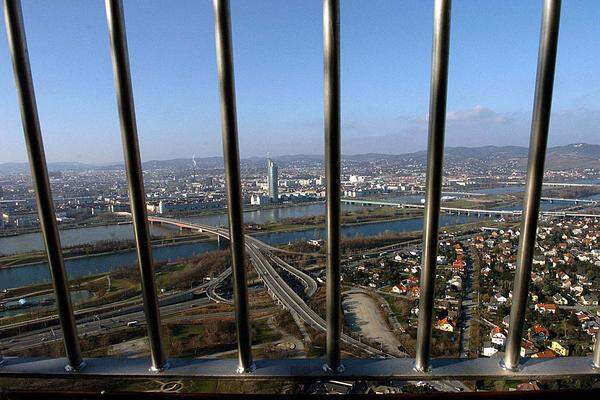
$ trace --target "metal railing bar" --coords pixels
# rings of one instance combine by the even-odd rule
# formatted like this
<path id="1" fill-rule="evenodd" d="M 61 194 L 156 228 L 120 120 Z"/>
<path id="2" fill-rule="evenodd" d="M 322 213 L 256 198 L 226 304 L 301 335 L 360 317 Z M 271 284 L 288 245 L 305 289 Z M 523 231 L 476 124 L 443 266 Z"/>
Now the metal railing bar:
<path id="1" fill-rule="evenodd" d="M 503 366 L 508 369 L 514 369 L 518 368 L 523 331 L 528 300 L 529 284 L 537 234 L 537 227 L 544 171 L 544 167 L 550 118 L 559 28 L 561 0 L 544 0 L 543 7 L 538 59 L 529 151 L 526 186 L 523 207 L 523 216 L 517 258 L 517 267 L 515 276 L 509 328 Z"/>
<path id="2" fill-rule="evenodd" d="M 61 244 L 49 180 L 45 155 L 30 66 L 23 20 L 21 4 L 19 0 L 4 0 L 4 10 L 8 41 L 11 54 L 24 134 L 36 197 L 41 232 L 44 240 L 55 294 L 57 308 L 62 329 L 67 360 L 66 370 L 71 371 L 79 370 L 85 365 L 81 355 L 79 340 L 68 285 Z"/>
<path id="3" fill-rule="evenodd" d="M 327 249 L 326 292 L 327 327 L 326 348 L 326 360 L 325 369 L 332 372 L 342 372 L 344 367 L 341 362 L 341 345 L 342 315 L 340 274 L 341 250 L 341 144 L 340 121 L 340 43 L 339 32 L 340 28 L 339 7 L 339 0 L 323 0 L 323 36 L 324 58 L 324 130 L 325 140 L 326 198 Z"/>
<path id="4" fill-rule="evenodd" d="M 234 298 L 236 322 L 238 345 L 238 361 L 237 372 L 251 372 L 255 369 L 252 357 L 246 272 L 243 215 L 243 202 L 241 184 L 236 108 L 235 87 L 231 32 L 230 9 L 229 0 L 213 0 L 215 23 L 215 36 L 218 76 L 219 80 L 223 151 L 227 189 L 227 196 L 231 257 L 232 261 Z"/>
<path id="5" fill-rule="evenodd" d="M 595 369 L 600 369 L 600 330 L 599 330 L 596 336 L 596 341 L 595 343 L 592 364 Z"/>
<path id="6" fill-rule="evenodd" d="M 131 81 L 125 24 L 122 0 L 106 0 L 105 4 L 111 48 L 111 54 L 120 124 L 132 217 L 141 279 L 142 293 L 151 358 L 151 371 L 159 371 L 169 367 L 161 339 L 161 320 L 158 299 L 154 277 L 152 252 L 147 217 L 146 201 L 137 130 L 132 86 Z"/>
<path id="7" fill-rule="evenodd" d="M 598 377 L 598 371 L 591 366 L 592 361 L 591 357 L 558 357 L 554 358 L 527 358 L 523 360 L 522 367 L 517 371 L 503 369 L 496 358 L 456 359 L 435 358 L 431 360 L 431 370 L 423 372 L 412 368 L 414 360 L 410 358 L 366 359 L 344 358 L 344 370 L 336 374 L 336 379 L 355 379 L 382 380 L 386 379 L 435 381 L 440 380 L 475 380 L 488 378 L 517 380 L 534 379 L 558 379 L 582 376 Z M 331 372 L 322 370 L 323 360 L 318 358 L 300 359 L 261 359 L 256 361 L 257 369 L 251 374 L 240 374 L 235 371 L 238 361 L 234 359 L 196 359 L 170 358 L 171 367 L 157 374 L 162 378 L 171 377 L 190 377 L 251 380 L 272 379 L 290 380 L 321 379 L 331 379 Z M 0 370 L 0 377 L 49 377 L 78 379 L 100 377 L 138 378 L 145 379 L 156 377 L 155 373 L 149 372 L 147 367 L 148 359 L 116 358 L 96 358 L 86 359 L 87 367 L 77 374 L 65 373 L 60 359 L 35 359 L 5 357 L 5 365 Z"/>
<path id="8" fill-rule="evenodd" d="M 451 12 L 451 0 L 436 0 L 434 6 L 433 40 L 429 116 L 429 131 L 426 182 L 426 200 L 424 216 L 422 265 L 421 267 L 420 284 L 419 316 L 416 347 L 415 370 L 424 371 L 429 370 L 435 275 L 437 254 L 443 170 L 443 161 L 446 109 L 448 69 Z"/>
<path id="9" fill-rule="evenodd" d="M 594 354 L 592 358 L 592 366 L 596 369 L 600 369 L 600 329 L 596 335 L 596 343 L 594 346 Z"/>

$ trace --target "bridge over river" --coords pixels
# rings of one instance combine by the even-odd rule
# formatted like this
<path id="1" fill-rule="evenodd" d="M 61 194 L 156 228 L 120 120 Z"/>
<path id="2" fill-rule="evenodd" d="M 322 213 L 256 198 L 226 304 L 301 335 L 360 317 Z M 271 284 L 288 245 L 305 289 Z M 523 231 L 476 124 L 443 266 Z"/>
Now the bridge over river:
<path id="1" fill-rule="evenodd" d="M 327 328 L 326 321 L 307 304 L 288 284 L 275 269 L 271 262 L 275 262 L 277 266 L 300 279 L 307 288 L 307 294 L 312 295 L 317 290 L 316 282 L 308 275 L 302 271 L 286 263 L 281 259 L 270 254 L 271 249 L 282 250 L 273 247 L 249 235 L 245 235 L 245 247 L 259 276 L 263 281 L 268 290 L 281 305 L 314 329 L 321 332 L 325 332 Z M 201 232 L 205 232 L 229 239 L 229 230 L 212 226 L 201 225 L 175 219 L 158 217 L 148 217 L 149 222 L 173 226 L 183 229 L 189 229 Z M 373 347 L 350 336 L 342 333 L 341 341 L 371 356 L 384 357 L 408 356 L 399 350 L 393 353 L 389 353 Z M 207 293 L 212 289 L 208 288 Z"/>
<path id="2" fill-rule="evenodd" d="M 447 213 L 494 217 L 511 216 L 521 216 L 522 210 L 499 210 L 489 209 L 467 208 L 449 207 L 441 206 L 441 211 Z M 354 204 L 366 206 L 368 205 L 387 206 L 402 208 L 423 209 L 426 207 L 422 204 L 404 202 L 395 202 L 378 200 L 341 198 L 342 203 L 347 204 Z M 590 218 L 600 217 L 600 214 L 582 213 L 578 213 L 566 211 L 541 211 L 540 214 L 544 216 L 571 217 L 592 217 Z M 597 200 L 575 199 L 545 198 L 549 201 L 575 202 L 576 204 L 583 203 L 595 206 L 599 204 Z"/>

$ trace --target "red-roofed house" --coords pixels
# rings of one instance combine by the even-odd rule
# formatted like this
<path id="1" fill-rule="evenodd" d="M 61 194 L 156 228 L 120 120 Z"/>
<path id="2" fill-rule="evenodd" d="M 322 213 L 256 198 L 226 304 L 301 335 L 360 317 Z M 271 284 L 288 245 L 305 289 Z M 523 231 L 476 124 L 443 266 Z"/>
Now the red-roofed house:
<path id="1" fill-rule="evenodd" d="M 443 331 L 452 332 L 454 331 L 454 325 L 452 321 L 446 317 L 440 320 L 438 320 L 436 324 L 436 328 Z"/>
<path id="2" fill-rule="evenodd" d="M 541 313 L 547 313 L 556 314 L 557 307 L 555 304 L 547 303 L 537 303 L 535 306 L 535 310 Z"/>

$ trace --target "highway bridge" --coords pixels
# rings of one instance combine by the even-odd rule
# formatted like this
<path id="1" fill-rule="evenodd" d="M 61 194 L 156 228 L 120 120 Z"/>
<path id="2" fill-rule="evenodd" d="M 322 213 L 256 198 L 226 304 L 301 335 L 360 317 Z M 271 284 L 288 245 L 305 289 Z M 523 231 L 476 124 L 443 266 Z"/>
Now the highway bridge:
<path id="1" fill-rule="evenodd" d="M 316 283 L 311 277 L 268 253 L 272 247 L 249 235 L 245 235 L 245 246 L 259 276 L 263 281 L 267 289 L 282 306 L 317 331 L 326 332 L 326 321 L 313 310 L 287 283 L 277 272 L 270 261 L 276 262 L 279 267 L 296 276 L 306 285 L 307 294 L 316 292 Z M 183 229 L 187 229 L 214 234 L 229 240 L 229 230 L 212 226 L 201 225 L 174 219 L 158 217 L 149 217 L 149 222 L 173 226 Z M 391 357 L 408 356 L 399 350 L 392 354 L 378 349 L 342 333 L 341 341 L 364 352 L 370 356 L 386 358 Z"/>
<path id="2" fill-rule="evenodd" d="M 445 196 L 452 196 L 473 197 L 482 197 L 488 195 L 485 193 L 472 192 L 452 191 L 446 191 L 444 190 L 440 193 Z M 413 190 L 404 192 L 406 194 L 423 194 L 426 192 L 423 190 Z"/>
<path id="3" fill-rule="evenodd" d="M 585 204 L 589 204 L 593 206 L 597 205 L 599 202 L 598 200 L 586 199 L 574 199 L 566 198 L 546 197 L 541 197 L 541 200 L 544 201 L 552 203 L 564 203 Z"/>
<path id="4" fill-rule="evenodd" d="M 192 300 L 196 294 L 205 292 L 208 298 L 216 302 L 231 303 L 231 300 L 224 298 L 218 294 L 217 289 L 232 273 L 232 268 L 228 268 L 208 282 L 183 291 L 175 291 L 158 295 L 160 307 Z M 100 315 L 127 315 L 142 310 L 142 301 L 140 297 L 136 297 L 97 306 L 74 310 L 78 323 L 86 323 L 94 320 Z M 10 332 L 41 328 L 46 330 L 59 324 L 58 316 L 54 314 L 0 326 L 0 337 L 10 335 Z M 181 228 L 211 233 L 228 239 L 228 231 L 211 226 L 203 226 L 165 218 L 149 217 L 150 222 L 155 223 L 167 224 Z M 270 254 L 278 264 L 285 263 L 284 269 L 300 279 L 307 288 L 306 292 L 309 298 L 316 292 L 317 284 L 310 276 L 286 263 L 278 257 Z M 273 247 L 257 240 L 267 250 L 280 250 L 284 253 L 296 253 Z M 249 240 L 256 240 L 248 235 Z M 315 254 L 322 257 L 322 254 Z"/>
<path id="5" fill-rule="evenodd" d="M 246 235 L 246 248 L 256 270 L 271 295 L 276 299 L 278 303 L 309 326 L 318 331 L 326 332 L 326 321 L 307 305 L 303 299 L 294 291 L 275 269 L 273 263 L 298 278 L 306 288 L 305 294 L 310 297 L 317 291 L 317 284 L 312 277 L 269 252 L 270 246 L 252 236 Z M 127 322 L 135 319 L 142 322 L 144 318 L 141 300 L 136 298 L 115 303 L 76 311 L 78 327 L 82 335 L 102 332 L 112 329 L 121 329 L 126 326 Z M 50 342 L 61 338 L 60 328 L 55 325 L 59 322 L 57 316 L 53 315 L 0 328 L 0 335 L 5 335 L 16 329 L 33 329 L 14 338 L 6 337 L 0 339 L 0 345 L 12 347 L 26 348 L 39 345 L 42 341 Z M 160 298 L 161 312 L 170 315 L 178 310 L 206 304 L 207 298 L 194 299 L 193 294 L 204 290 L 209 300 L 220 302 L 231 302 L 217 294 L 217 287 L 231 275 L 232 269 L 228 268 L 209 282 L 187 290 L 165 295 Z M 167 218 L 149 217 L 150 222 L 174 226 L 217 235 L 229 240 L 228 230 L 211 226 L 200 225 Z M 408 355 L 400 351 L 392 353 L 384 352 L 342 333 L 341 341 L 372 357 L 395 357 Z"/>
<path id="6" fill-rule="evenodd" d="M 468 208 L 448 207 L 443 206 L 439 209 L 444 212 L 454 214 L 460 214 L 492 217 L 513 216 L 520 216 L 523 212 L 520 210 L 505 210 L 483 209 Z M 356 204 L 365 206 L 370 205 L 386 206 L 402 208 L 423 209 L 426 207 L 422 204 L 384 201 L 380 200 L 356 199 L 342 198 L 342 203 L 349 204 Z M 544 216 L 581 217 L 600 217 L 600 214 L 581 213 L 577 213 L 562 211 L 541 211 L 540 214 Z M 599 201 L 585 200 L 592 206 L 597 205 Z M 568 199 L 574 201 L 584 201 L 580 199 Z M 561 200 L 567 200 L 567 199 L 558 199 Z"/>
<path id="7" fill-rule="evenodd" d="M 600 188 L 600 184 L 596 183 L 576 183 L 556 182 L 543 182 L 542 184 L 543 186 L 558 187 L 583 187 L 596 188 Z M 526 182 L 522 181 L 518 182 L 513 181 L 511 182 L 500 182 L 500 184 L 513 186 L 515 185 L 524 186 Z"/>
<path id="8" fill-rule="evenodd" d="M 200 233 L 206 232 L 216 236 L 222 237 L 228 240 L 229 231 L 225 228 L 216 227 L 211 225 L 207 225 L 197 224 L 181 220 L 161 217 L 149 216 L 147 220 L 151 223 L 163 224 L 176 227 L 182 229 L 186 229 L 199 232 Z M 320 253 L 312 253 L 296 252 L 272 246 L 257 239 L 250 235 L 246 235 L 246 238 L 250 240 L 258 241 L 262 249 L 265 250 L 295 255 L 307 255 L 323 257 L 326 255 Z"/>

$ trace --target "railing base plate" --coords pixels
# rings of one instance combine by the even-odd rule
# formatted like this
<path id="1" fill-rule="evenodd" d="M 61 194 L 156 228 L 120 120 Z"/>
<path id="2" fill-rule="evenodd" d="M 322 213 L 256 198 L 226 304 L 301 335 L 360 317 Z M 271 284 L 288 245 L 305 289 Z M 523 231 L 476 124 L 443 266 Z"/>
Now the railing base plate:
<path id="1" fill-rule="evenodd" d="M 124 377 L 133 379 L 155 377 L 194 377 L 210 379 L 279 379 L 284 380 L 307 379 L 332 379 L 332 372 L 323 370 L 323 359 L 301 359 L 257 360 L 255 364 L 256 368 L 251 374 L 237 372 L 239 361 L 232 359 L 170 359 L 170 368 L 155 372 L 148 371 L 150 359 L 100 358 L 86 359 L 86 367 L 74 373 L 65 371 L 63 359 L 45 359 L 4 357 L 5 364 L 0 369 L 0 377 L 79 378 Z M 592 357 L 560 357 L 548 359 L 522 358 L 519 371 L 511 371 L 501 368 L 498 358 L 460 359 L 432 359 L 429 372 L 414 371 L 414 358 L 368 359 L 344 359 L 344 369 L 335 373 L 336 379 L 356 380 L 361 379 L 379 380 L 392 379 L 417 381 L 438 380 L 476 380 L 488 378 L 520 380 L 539 379 L 558 379 L 579 376 L 598 376 L 598 370 L 592 368 Z"/>

